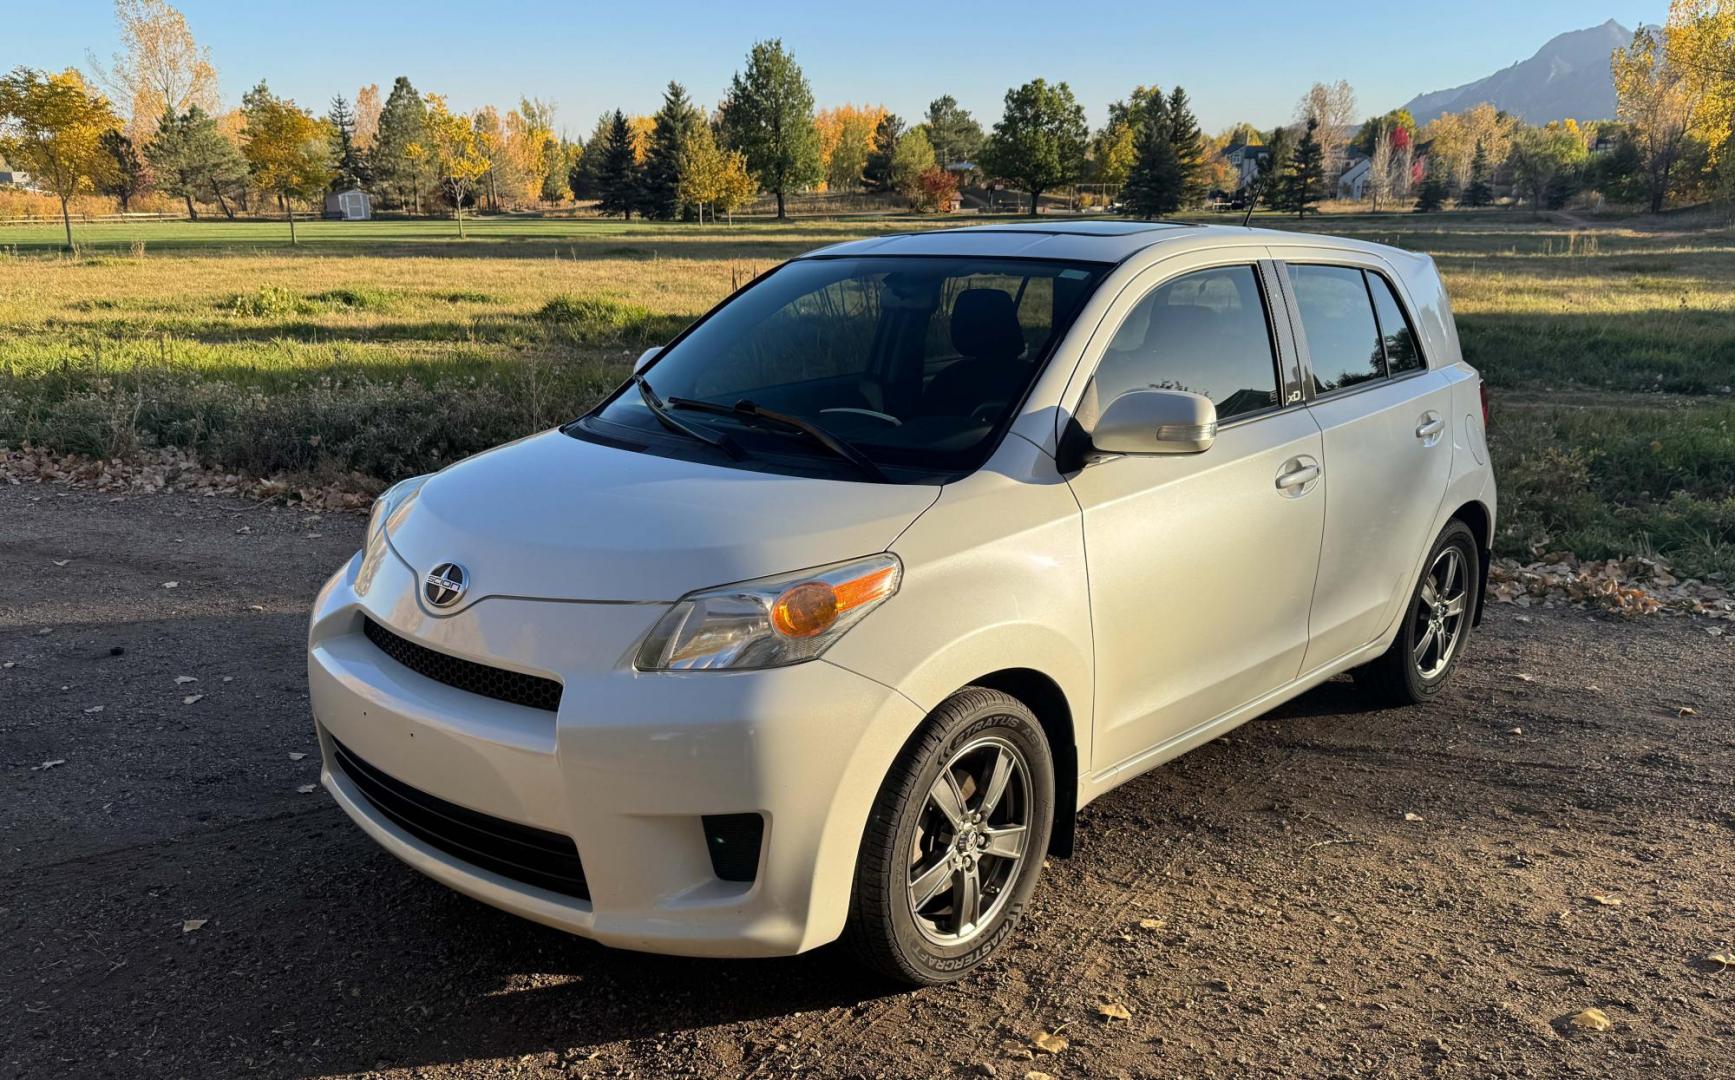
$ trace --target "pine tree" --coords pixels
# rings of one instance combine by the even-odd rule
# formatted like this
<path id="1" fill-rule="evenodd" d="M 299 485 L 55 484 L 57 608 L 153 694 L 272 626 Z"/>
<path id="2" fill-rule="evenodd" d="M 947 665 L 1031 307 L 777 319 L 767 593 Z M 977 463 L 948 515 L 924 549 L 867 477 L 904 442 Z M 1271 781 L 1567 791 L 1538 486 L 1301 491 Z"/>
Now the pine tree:
<path id="1" fill-rule="evenodd" d="M 631 127 L 623 113 L 617 109 L 612 117 L 606 142 L 601 149 L 602 154 L 596 177 L 598 188 L 598 209 L 605 215 L 620 214 L 629 221 L 633 210 L 642 204 L 641 171 L 635 160 Z"/>
<path id="2" fill-rule="evenodd" d="M 894 160 L 898 142 L 903 137 L 904 121 L 894 114 L 888 113 L 880 119 L 875 131 L 872 144 L 863 173 L 868 191 L 884 193 L 894 188 Z"/>
<path id="3" fill-rule="evenodd" d="M 333 191 L 367 187 L 369 183 L 368 171 L 361 152 L 355 141 L 355 118 L 349 104 L 342 95 L 333 97 L 327 119 L 331 132 L 331 151 L 336 172 L 332 184 Z"/>
<path id="4" fill-rule="evenodd" d="M 1444 169 L 1437 158 L 1431 158 L 1423 181 L 1418 190 L 1418 197 L 1414 210 L 1419 213 L 1438 212 L 1443 208 L 1447 192 L 1447 187 Z"/>
<path id="5" fill-rule="evenodd" d="M 128 213 L 131 198 L 143 190 L 149 180 L 133 141 L 116 128 L 102 133 L 101 145 L 109 160 L 108 175 L 101 181 L 101 191 L 118 199 L 120 213 Z"/>
<path id="6" fill-rule="evenodd" d="M 1463 193 L 1460 204 L 1472 208 L 1490 206 L 1493 201 L 1492 185 L 1490 181 L 1491 167 L 1485 144 L 1478 139 L 1470 167 L 1469 182 Z"/>
<path id="7" fill-rule="evenodd" d="M 406 77 L 398 76 L 380 114 L 378 129 L 369 160 L 379 192 L 400 207 L 411 207 L 416 214 L 421 212 L 423 192 L 432 191 L 435 181 L 425 149 L 428 141 L 425 103 Z"/>
<path id="8" fill-rule="evenodd" d="M 1146 220 L 1172 213 L 1179 208 L 1186 182 L 1182 163 L 1177 154 L 1168 124 L 1148 123 L 1141 127 L 1138 138 L 1137 159 L 1122 192 L 1122 199 L 1129 213 Z"/>
<path id="9" fill-rule="evenodd" d="M 1286 127 L 1275 128 L 1267 141 L 1268 155 L 1257 178 L 1260 198 L 1270 210 L 1285 210 L 1285 180 L 1294 152 L 1293 135 Z"/>
<path id="10" fill-rule="evenodd" d="M 158 189 L 167 194 L 184 198 L 190 218 L 198 220 L 194 200 L 216 199 L 226 216 L 234 217 L 225 197 L 246 183 L 248 175 L 247 164 L 235 147 L 219 131 L 216 122 L 195 105 L 179 116 L 164 114 L 156 134 L 146 147 L 145 156 L 155 176 Z"/>
<path id="11" fill-rule="evenodd" d="M 1201 203 L 1208 190 L 1205 139 L 1183 88 L 1177 85 L 1169 97 L 1166 110 L 1170 141 L 1177 164 L 1179 176 L 1178 207 L 1191 207 Z"/>
<path id="12" fill-rule="evenodd" d="M 1295 211 L 1298 218 L 1316 210 L 1316 205 L 1322 195 L 1324 183 L 1323 149 L 1317 137 L 1318 119 L 1310 117 L 1283 178 L 1282 187 L 1283 195 L 1281 209 Z"/>
<path id="13" fill-rule="evenodd" d="M 684 208 L 679 193 L 683 173 L 686 167 L 685 151 L 691 132 L 705 121 L 679 82 L 671 81 L 666 88 L 662 106 L 656 114 L 642 175 L 640 213 L 647 219 L 672 220 L 690 208 Z"/>

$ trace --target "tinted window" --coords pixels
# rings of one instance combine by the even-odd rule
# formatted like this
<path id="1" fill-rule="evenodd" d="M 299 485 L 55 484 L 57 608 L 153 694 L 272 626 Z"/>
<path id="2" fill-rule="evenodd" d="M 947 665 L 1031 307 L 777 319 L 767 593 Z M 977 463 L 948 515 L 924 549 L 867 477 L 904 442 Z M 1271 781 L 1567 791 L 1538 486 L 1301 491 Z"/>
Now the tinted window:
<path id="1" fill-rule="evenodd" d="M 1056 338 L 1065 331 L 1103 270 L 1093 265 L 985 258 L 872 257 L 798 260 L 785 265 L 720 308 L 656 360 L 644 373 L 658 397 L 732 406 L 742 400 L 809 421 L 856 447 L 882 467 L 910 471 L 895 478 L 913 483 L 976 467 L 997 429 L 1021 400 Z M 682 422 L 721 429 L 750 455 L 739 465 L 852 475 L 847 464 L 786 428 L 675 403 Z M 619 438 L 629 428 L 649 450 L 715 455 L 664 430 L 634 388 L 628 387 L 579 424 L 578 431 Z"/>
<path id="2" fill-rule="evenodd" d="M 1388 373 L 1395 374 L 1420 369 L 1425 365 L 1415 336 L 1389 281 L 1379 274 L 1367 273 L 1367 278 L 1384 344 Z"/>
<path id="3" fill-rule="evenodd" d="M 1312 265 L 1290 265 L 1288 269 L 1307 341 L 1315 392 L 1325 393 L 1383 377 L 1383 347 L 1362 272 L 1356 268 Z"/>
<path id="4" fill-rule="evenodd" d="M 1276 366 L 1262 295 L 1253 266 L 1237 266 L 1192 272 L 1156 288 L 1134 308 L 1116 332 L 1096 372 L 1087 409 L 1102 409 L 1124 392 L 1139 389 L 1187 390 L 1210 398 L 1222 419 L 1267 408 L 1279 403 Z"/>

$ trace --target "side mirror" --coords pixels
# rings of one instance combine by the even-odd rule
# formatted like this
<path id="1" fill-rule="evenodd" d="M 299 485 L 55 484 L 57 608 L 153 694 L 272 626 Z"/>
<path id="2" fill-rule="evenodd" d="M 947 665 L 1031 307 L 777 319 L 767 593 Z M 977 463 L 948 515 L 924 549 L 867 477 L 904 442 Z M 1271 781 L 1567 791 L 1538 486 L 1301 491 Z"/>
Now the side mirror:
<path id="1" fill-rule="evenodd" d="M 633 366 L 633 373 L 636 374 L 643 369 L 664 349 L 661 345 L 646 349 L 636 360 Z"/>
<path id="2" fill-rule="evenodd" d="M 1095 452 L 1106 454 L 1171 454 L 1203 452 L 1212 446 L 1217 432 L 1217 418 L 1214 404 L 1204 396 L 1190 392 L 1170 390 L 1131 390 L 1117 397 L 1106 407 L 1090 432 L 1090 445 Z"/>

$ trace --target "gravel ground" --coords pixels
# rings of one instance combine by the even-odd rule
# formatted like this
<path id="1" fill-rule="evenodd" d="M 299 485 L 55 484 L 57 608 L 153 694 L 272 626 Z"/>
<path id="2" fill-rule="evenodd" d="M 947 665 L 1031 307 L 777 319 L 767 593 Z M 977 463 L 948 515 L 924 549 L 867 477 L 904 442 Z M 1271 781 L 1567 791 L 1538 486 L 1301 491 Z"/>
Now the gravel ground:
<path id="1" fill-rule="evenodd" d="M 1076 857 L 1051 862 L 1017 946 L 977 976 L 951 987 L 907 993 L 866 978 L 832 950 L 779 961 L 707 962 L 616 953 L 501 914 L 433 885 L 378 850 L 320 792 L 303 676 L 304 613 L 320 580 L 356 547 L 362 521 L 183 495 L 121 497 L 35 485 L 0 492 L 0 1076 L 140 1077 L 507 1076 L 1187 1076 L 1735 1076 L 1735 974 L 1703 958 L 1735 947 L 1735 644 L 1685 620 L 1612 621 L 1575 611 L 1494 609 L 1443 700 L 1407 711 L 1368 710 L 1339 680 L 1103 798 L 1085 813 Z M 1591 1006 L 1608 1015 L 1610 1030 L 1582 1033 L 1568 1019 Z M 1032 1040 L 1056 1029 L 1069 1045 L 1051 1055 Z M 1103 1019 L 1103 1003 L 1123 1004 L 1131 1019 Z"/>

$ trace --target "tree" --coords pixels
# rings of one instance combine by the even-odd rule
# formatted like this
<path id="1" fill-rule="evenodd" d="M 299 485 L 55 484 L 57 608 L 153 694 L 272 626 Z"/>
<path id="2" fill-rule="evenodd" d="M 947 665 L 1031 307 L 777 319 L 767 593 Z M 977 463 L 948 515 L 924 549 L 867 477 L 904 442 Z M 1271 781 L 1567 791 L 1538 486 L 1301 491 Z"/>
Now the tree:
<path id="1" fill-rule="evenodd" d="M 104 150 L 103 135 L 119 125 L 107 100 L 90 88 L 74 68 L 54 75 L 21 67 L 0 79 L 0 154 L 14 166 L 31 172 L 39 183 L 60 201 L 68 251 L 73 245 L 68 202 L 73 195 L 97 188 L 108 180 L 112 157 Z"/>
<path id="2" fill-rule="evenodd" d="M 1269 209 L 1277 210 L 1286 208 L 1284 179 L 1289 171 L 1295 150 L 1293 133 L 1287 128 L 1279 127 L 1274 130 L 1265 144 L 1268 148 L 1268 156 L 1258 176 L 1259 195 Z"/>
<path id="3" fill-rule="evenodd" d="M 331 155 L 335 165 L 335 174 L 332 182 L 333 190 L 368 187 L 369 182 L 368 171 L 361 151 L 357 145 L 355 116 L 346 100 L 340 95 L 333 97 L 326 119 L 331 132 Z"/>
<path id="4" fill-rule="evenodd" d="M 568 175 L 568 183 L 574 198 L 578 200 L 594 200 L 601 197 L 600 174 L 612 128 L 613 113 L 603 113 L 598 119 L 589 137 L 582 141 L 580 153 L 573 162 Z"/>
<path id="5" fill-rule="evenodd" d="M 935 154 L 937 163 L 943 168 L 964 163 L 974 163 L 980 154 L 984 140 L 984 133 L 980 125 L 967 110 L 963 109 L 951 95 L 945 95 L 929 103 L 922 126 Z"/>
<path id="6" fill-rule="evenodd" d="M 1137 159 L 1122 193 L 1122 200 L 1130 214 L 1147 220 L 1174 213 L 1180 206 L 1185 185 L 1184 171 L 1172 139 L 1172 128 L 1166 123 L 1145 123 L 1139 130 Z"/>
<path id="7" fill-rule="evenodd" d="M 1301 139 L 1297 144 L 1281 183 L 1282 195 L 1282 209 L 1292 211 L 1299 218 L 1316 209 L 1316 205 L 1323 193 L 1325 180 L 1324 169 L 1324 148 L 1318 136 L 1319 123 L 1318 119 L 1310 118 L 1306 122 Z"/>
<path id="8" fill-rule="evenodd" d="M 1076 180 L 1082 169 L 1088 132 L 1084 111 L 1065 82 L 1051 85 L 1040 78 L 1006 92 L 1002 118 L 995 125 L 983 152 L 984 166 L 990 174 L 1023 187 L 1030 195 L 1030 214 L 1038 214 L 1041 193 Z"/>
<path id="9" fill-rule="evenodd" d="M 1099 131 L 1093 140 L 1091 154 L 1092 175 L 1095 182 L 1117 189 L 1125 185 L 1138 159 L 1138 142 L 1136 133 L 1130 124 L 1118 119 Z"/>
<path id="10" fill-rule="evenodd" d="M 1617 116 L 1631 128 L 1643 162 L 1650 212 L 1660 213 L 1677 181 L 1676 168 L 1686 150 L 1689 132 L 1695 128 L 1697 110 L 1704 96 L 1697 83 L 1671 61 L 1663 41 L 1651 27 L 1640 27 L 1628 48 L 1614 52 L 1611 67 L 1617 95 Z"/>
<path id="11" fill-rule="evenodd" d="M 935 164 L 924 169 L 916 179 L 915 192 L 912 196 L 912 208 L 923 213 L 950 212 L 958 193 L 957 179 L 950 170 Z"/>
<path id="12" fill-rule="evenodd" d="M 1461 190 L 1460 205 L 1471 208 L 1487 207 L 1493 203 L 1493 196 L 1491 180 L 1492 169 L 1485 143 L 1478 141 L 1475 146 L 1469 172 L 1469 181 Z"/>
<path id="13" fill-rule="evenodd" d="M 1381 118 L 1371 122 L 1377 125 L 1369 159 L 1367 189 L 1371 199 L 1373 212 L 1378 213 L 1382 204 L 1391 202 L 1394 185 L 1393 128 Z"/>
<path id="14" fill-rule="evenodd" d="M 110 160 L 99 186 L 101 191 L 116 198 L 122 215 L 129 211 L 130 200 L 147 186 L 147 173 L 132 140 L 117 129 L 111 129 L 101 134 L 101 147 Z"/>
<path id="15" fill-rule="evenodd" d="M 887 112 L 883 106 L 846 104 L 816 112 L 815 124 L 819 139 L 823 175 L 828 190 L 847 192 L 860 190 L 864 184 L 864 175 L 878 125 Z"/>
<path id="16" fill-rule="evenodd" d="M 1541 209 L 1551 189 L 1558 185 L 1563 174 L 1574 171 L 1585 162 L 1587 153 L 1581 141 L 1573 134 L 1557 126 L 1539 128 L 1525 128 L 1513 140 L 1510 159 L 1517 189 L 1529 197 L 1534 208 Z"/>
<path id="17" fill-rule="evenodd" d="M 435 169 L 452 200 L 459 237 L 464 238 L 463 205 L 476 183 L 490 171 L 492 161 L 483 144 L 472 116 L 450 111 L 442 95 L 431 93 L 425 97 L 429 154 Z"/>
<path id="18" fill-rule="evenodd" d="M 1295 115 L 1296 122 L 1304 126 L 1309 119 L 1316 124 L 1316 139 L 1320 148 L 1320 170 L 1323 180 L 1335 181 L 1342 171 L 1347 143 L 1346 131 L 1354 123 L 1357 112 L 1355 91 L 1346 81 L 1340 80 L 1331 84 L 1315 83 L 1298 103 Z"/>
<path id="19" fill-rule="evenodd" d="M 1413 136 L 1418 130 L 1418 125 L 1408 109 L 1399 108 L 1390 111 L 1382 116 L 1370 118 L 1363 123 L 1349 143 L 1349 148 L 1366 156 L 1372 155 L 1377 138 L 1382 131 L 1388 134 L 1395 129 L 1403 129 Z"/>
<path id="20" fill-rule="evenodd" d="M 639 167 L 635 160 L 632 131 L 626 117 L 620 110 L 615 110 L 611 121 L 606 141 L 600 149 L 600 159 L 596 176 L 598 207 L 605 215 L 620 214 L 627 220 L 641 203 Z"/>
<path id="21" fill-rule="evenodd" d="M 685 153 L 693 131 L 705 125 L 704 117 L 691 101 L 682 85 L 672 80 L 665 90 L 662 107 L 657 112 L 644 167 L 641 189 L 641 214 L 648 219 L 669 220 L 681 215 L 682 205 L 679 190 L 686 164 Z"/>
<path id="22" fill-rule="evenodd" d="M 1438 212 L 1443 208 L 1447 192 L 1446 171 L 1442 164 L 1430 159 L 1424 178 L 1418 190 L 1418 198 L 1414 208 L 1417 213 Z"/>
<path id="23" fill-rule="evenodd" d="M 420 95 L 406 77 L 398 76 L 379 115 L 374 145 L 368 158 L 379 192 L 399 207 L 411 207 L 416 214 L 421 213 L 421 193 L 432 186 L 427 153 L 426 107 Z"/>
<path id="24" fill-rule="evenodd" d="M 1207 192 L 1205 141 L 1184 89 L 1177 85 L 1170 94 L 1166 110 L 1170 140 L 1178 168 L 1178 207 L 1196 206 Z"/>
<path id="25" fill-rule="evenodd" d="M 737 149 L 724 153 L 722 173 L 714 202 L 715 209 L 724 213 L 727 219 L 732 223 L 732 209 L 747 203 L 758 190 L 757 182 L 750 173 L 745 154 Z"/>
<path id="26" fill-rule="evenodd" d="M 164 113 L 180 115 L 195 104 L 209 114 L 217 109 L 217 74 L 208 48 L 197 44 L 182 14 L 163 0 L 115 0 L 114 8 L 123 49 L 106 69 L 92 55 L 88 57 L 93 70 L 116 98 L 132 110 L 132 131 L 135 138 L 148 133 Z"/>
<path id="27" fill-rule="evenodd" d="M 516 186 L 508 193 L 514 203 L 554 202 L 565 198 L 569 147 L 564 146 L 554 133 L 554 106 L 540 99 L 521 97 L 518 107 L 506 114 L 503 154 L 511 162 Z"/>
<path id="28" fill-rule="evenodd" d="M 379 129 L 382 108 L 378 84 L 370 84 L 357 90 L 354 105 L 354 140 L 358 150 L 365 154 L 372 152 Z"/>
<path id="29" fill-rule="evenodd" d="M 745 71 L 735 74 L 720 113 L 727 145 L 741 152 L 761 188 L 775 195 L 779 220 L 786 218 L 786 195 L 817 183 L 821 178 L 818 134 L 814 125 L 814 100 L 809 84 L 792 55 L 785 51 L 779 39 L 757 42 L 750 51 Z"/>
<path id="30" fill-rule="evenodd" d="M 326 125 L 290 100 L 274 97 L 263 81 L 244 96 L 243 112 L 246 118 L 243 153 L 251 169 L 254 185 L 277 196 L 287 212 L 292 245 L 297 244 L 294 199 L 319 199 L 327 189 L 333 174 L 329 132 Z"/>
<path id="31" fill-rule="evenodd" d="M 887 113 L 879 120 L 874 133 L 871 149 L 867 156 L 863 176 L 868 190 L 876 192 L 885 192 L 894 190 L 896 186 L 893 175 L 893 160 L 897 146 L 903 136 L 904 123 L 900 117 Z"/>
<path id="32" fill-rule="evenodd" d="M 915 205 L 923 192 L 921 177 L 924 173 L 938 164 L 935 153 L 923 130 L 919 127 L 903 134 L 894 147 L 889 170 L 889 187 Z"/>
<path id="33" fill-rule="evenodd" d="M 247 183 L 248 165 L 229 140 L 219 131 L 217 123 L 196 105 L 178 116 L 164 114 L 154 138 L 146 145 L 145 155 L 155 175 L 158 188 L 166 194 L 184 198 L 190 219 L 198 220 L 194 199 L 214 198 L 227 216 L 234 217 L 225 196 Z"/>
<path id="34" fill-rule="evenodd" d="M 709 124 L 701 122 L 693 126 L 684 133 L 680 154 L 683 165 L 677 181 L 675 197 L 682 208 L 691 208 L 699 224 L 704 224 L 707 207 L 716 202 L 722 189 L 725 160 Z"/>
<path id="35" fill-rule="evenodd" d="M 1726 163 L 1725 153 L 1735 149 L 1732 133 L 1735 129 L 1735 0 L 1671 0 L 1669 13 L 1662 31 L 1666 64 L 1680 75 L 1683 91 L 1694 103 L 1689 133 L 1705 146 L 1709 164 L 1718 169 Z"/>

